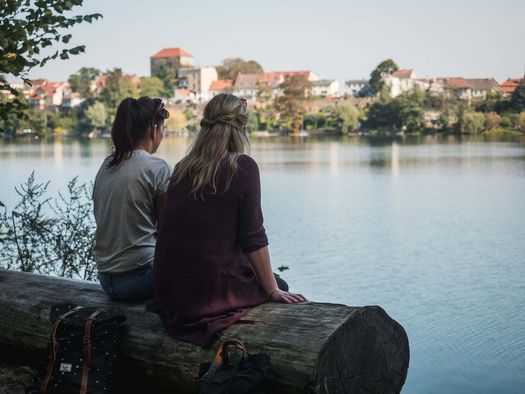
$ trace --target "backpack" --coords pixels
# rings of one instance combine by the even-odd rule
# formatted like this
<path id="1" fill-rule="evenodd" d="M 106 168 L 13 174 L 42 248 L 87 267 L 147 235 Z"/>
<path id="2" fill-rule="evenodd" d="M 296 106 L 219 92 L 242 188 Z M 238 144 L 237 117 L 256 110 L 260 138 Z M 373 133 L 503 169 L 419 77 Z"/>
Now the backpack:
<path id="1" fill-rule="evenodd" d="M 111 376 L 118 359 L 119 343 L 121 332 L 121 323 L 127 319 L 120 309 L 114 308 L 81 307 L 70 303 L 52 305 L 50 316 L 53 325 L 47 365 L 41 368 L 30 393 L 47 394 L 61 394 L 72 393 L 85 394 L 111 392 Z"/>

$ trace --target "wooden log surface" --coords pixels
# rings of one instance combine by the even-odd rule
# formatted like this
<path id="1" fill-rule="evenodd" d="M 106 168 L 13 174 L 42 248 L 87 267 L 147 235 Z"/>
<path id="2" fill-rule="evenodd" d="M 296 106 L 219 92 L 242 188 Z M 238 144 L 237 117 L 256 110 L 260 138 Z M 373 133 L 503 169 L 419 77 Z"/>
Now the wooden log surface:
<path id="1" fill-rule="evenodd" d="M 152 393 L 163 392 L 179 393 L 194 392 L 200 363 L 211 360 L 223 338 L 236 338 L 242 340 L 250 353 L 270 352 L 272 364 L 280 384 L 280 393 L 399 393 L 406 379 L 409 360 L 408 339 L 404 329 L 378 306 L 352 307 L 343 305 L 312 302 L 292 305 L 268 303 L 253 309 L 242 320 L 259 321 L 251 324 L 235 324 L 227 330 L 220 341 L 208 350 L 191 344 L 175 340 L 167 336 L 157 315 L 147 312 L 144 304 L 117 303 L 108 299 L 97 283 L 2 270 L 0 271 L 0 360 L 13 356 L 13 350 L 20 356 L 41 355 L 48 344 L 51 325 L 49 318 L 50 306 L 55 303 L 70 302 L 85 306 L 98 306 L 117 307 L 123 309 L 127 317 L 122 345 L 122 361 L 117 380 L 128 383 L 126 393 L 133 392 L 133 387 L 139 392 L 140 382 L 150 388 Z"/>

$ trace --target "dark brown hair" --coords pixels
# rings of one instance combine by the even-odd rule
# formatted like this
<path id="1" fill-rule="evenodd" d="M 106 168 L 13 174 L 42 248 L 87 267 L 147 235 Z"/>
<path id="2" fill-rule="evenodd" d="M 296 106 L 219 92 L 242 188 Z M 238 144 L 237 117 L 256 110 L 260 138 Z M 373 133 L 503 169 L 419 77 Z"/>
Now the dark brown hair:
<path id="1" fill-rule="evenodd" d="M 122 101 L 118 107 L 111 131 L 111 136 L 114 148 L 111 160 L 108 165 L 108 168 L 116 166 L 123 160 L 127 159 L 136 147 L 138 142 L 145 137 L 150 127 L 161 124 L 165 119 L 169 118 L 169 112 L 165 109 L 161 99 L 145 97 L 138 98 L 140 99 L 127 98 Z"/>

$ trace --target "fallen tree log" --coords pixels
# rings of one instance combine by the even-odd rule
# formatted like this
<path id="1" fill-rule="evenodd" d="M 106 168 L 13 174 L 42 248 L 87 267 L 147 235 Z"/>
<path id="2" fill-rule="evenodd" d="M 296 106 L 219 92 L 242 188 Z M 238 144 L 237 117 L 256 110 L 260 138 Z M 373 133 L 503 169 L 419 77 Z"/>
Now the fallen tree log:
<path id="1" fill-rule="evenodd" d="M 406 379 L 409 360 L 408 340 L 404 329 L 378 306 L 356 307 L 312 302 L 303 304 L 289 305 L 269 303 L 253 309 L 243 320 L 246 324 L 235 324 L 225 332 L 223 338 L 236 338 L 242 340 L 250 353 L 269 352 L 283 393 L 399 393 Z M 96 283 L 10 271 L 0 270 L 0 360 L 12 357 L 23 358 L 29 363 L 44 352 L 48 342 L 51 325 L 49 318 L 50 304 L 61 302 L 72 302 L 80 305 L 118 307 L 125 311 L 127 318 L 122 346 L 122 363 L 117 375 L 117 387 L 127 393 L 148 391 L 152 393 L 171 392 L 194 392 L 200 363 L 211 360 L 219 344 L 208 350 L 167 337 L 158 316 L 146 311 L 144 304 L 114 303 L 107 298 Z"/>

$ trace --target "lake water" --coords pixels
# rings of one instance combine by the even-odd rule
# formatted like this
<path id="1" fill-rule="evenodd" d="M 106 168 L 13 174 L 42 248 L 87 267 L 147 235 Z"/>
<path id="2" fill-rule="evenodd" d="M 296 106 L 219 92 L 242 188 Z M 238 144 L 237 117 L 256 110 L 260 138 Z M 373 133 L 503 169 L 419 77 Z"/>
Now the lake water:
<path id="1" fill-rule="evenodd" d="M 312 300 L 357 305 L 380 305 L 407 330 L 411 347 L 411 364 L 403 393 L 524 393 L 525 386 L 525 139 L 486 141 L 480 138 L 427 137 L 390 140 L 349 137 L 336 139 L 281 138 L 253 140 L 251 154 L 260 164 L 263 195 L 263 209 L 274 267 L 284 265 L 291 267 L 283 275 L 293 290 L 301 292 Z M 0 165 L 2 169 L 0 200 L 12 207 L 16 200 L 14 189 L 34 169 L 39 180 L 51 180 L 50 191 L 63 190 L 67 181 L 77 174 L 82 181 L 92 180 L 109 147 L 106 140 L 60 140 L 56 141 L 0 143 Z M 190 143 L 186 138 L 167 138 L 157 154 L 173 164 L 181 158 Z"/>

